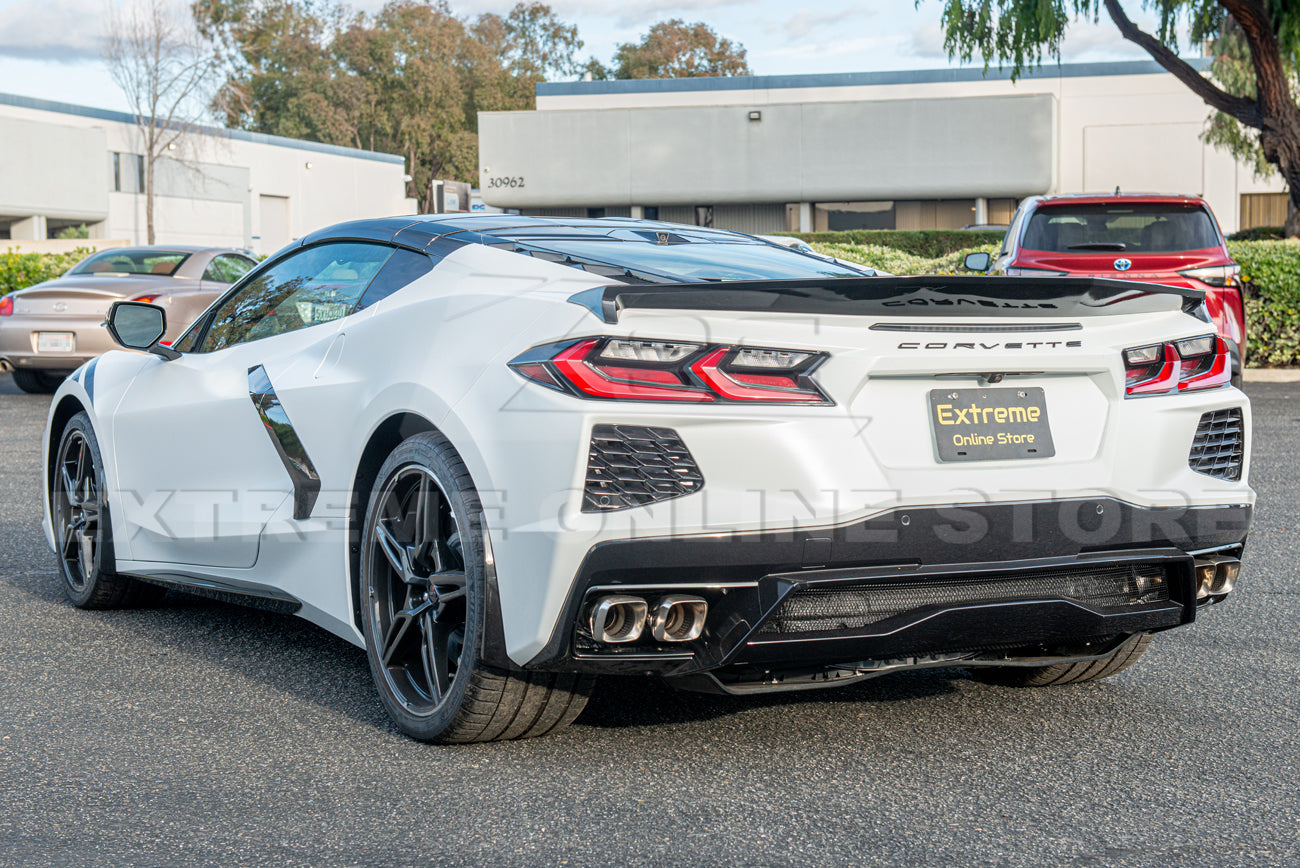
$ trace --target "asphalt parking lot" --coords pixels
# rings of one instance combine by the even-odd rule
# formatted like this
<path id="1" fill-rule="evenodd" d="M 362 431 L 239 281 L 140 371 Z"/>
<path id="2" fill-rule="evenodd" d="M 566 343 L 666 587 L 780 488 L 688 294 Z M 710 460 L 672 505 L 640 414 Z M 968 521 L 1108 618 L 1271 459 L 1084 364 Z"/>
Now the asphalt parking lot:
<path id="1" fill-rule="evenodd" d="M 39 527 L 39 436 L 49 399 L 21 394 L 0 374 L 0 861 L 0 865 L 809 865 L 1300 865 L 1300 505 L 1300 463 L 1291 447 L 1300 432 L 1300 383 L 1251 383 L 1255 412 L 1253 483 L 1261 496 L 1242 581 L 1234 597 L 1189 627 L 1160 636 L 1140 665 L 1108 682 L 1033 691 L 983 686 L 958 669 L 902 674 L 824 692 L 737 699 L 680 694 L 643 680 L 607 680 L 573 728 L 544 739 L 467 747 L 432 747 L 407 740 L 388 723 L 372 689 L 363 652 L 301 621 L 173 593 L 155 610 L 80 612 L 65 602 Z"/>

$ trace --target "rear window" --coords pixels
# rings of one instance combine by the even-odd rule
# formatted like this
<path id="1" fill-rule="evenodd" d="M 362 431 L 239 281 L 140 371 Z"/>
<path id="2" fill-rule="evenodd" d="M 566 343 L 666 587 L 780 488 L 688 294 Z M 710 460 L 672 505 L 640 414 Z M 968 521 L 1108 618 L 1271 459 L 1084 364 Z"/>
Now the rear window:
<path id="1" fill-rule="evenodd" d="M 116 273 L 138 275 L 151 275 L 170 276 L 189 256 L 190 252 L 164 249 L 148 249 L 146 250 L 109 250 L 98 253 L 88 258 L 69 270 L 68 274 Z"/>
<path id="2" fill-rule="evenodd" d="M 1090 252 L 1169 253 L 1218 247 L 1220 240 L 1211 216 L 1201 207 L 1170 204 L 1100 204 L 1041 208 L 1030 217 L 1021 244 L 1023 248 L 1039 251 L 1084 253 Z"/>
<path id="3" fill-rule="evenodd" d="M 610 266 L 627 270 L 643 277 L 653 276 L 663 280 L 685 282 L 762 280 L 767 279 L 818 279 L 828 277 L 858 277 L 873 273 L 815 255 L 759 242 L 711 242 L 659 243 L 619 239 L 565 238 L 532 238 L 520 242 L 521 252 L 594 271 L 590 266 Z"/>

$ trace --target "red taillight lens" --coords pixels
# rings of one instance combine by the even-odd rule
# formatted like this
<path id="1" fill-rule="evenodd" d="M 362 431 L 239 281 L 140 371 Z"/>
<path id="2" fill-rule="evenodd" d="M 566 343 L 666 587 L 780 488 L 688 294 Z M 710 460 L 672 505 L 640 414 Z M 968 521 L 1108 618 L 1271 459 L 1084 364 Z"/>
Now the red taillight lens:
<path id="1" fill-rule="evenodd" d="M 785 350 L 601 337 L 533 348 L 508 363 L 517 373 L 540 384 L 581 397 L 620 400 L 669 401 L 699 403 L 726 402 L 832 404 L 809 376 L 827 354 Z"/>
<path id="2" fill-rule="evenodd" d="M 1215 335 L 1207 335 L 1163 344 L 1125 350 L 1123 355 L 1126 369 L 1126 395 L 1139 396 L 1208 389 L 1227 385 L 1231 379 L 1231 363 L 1227 341 Z"/>
<path id="3" fill-rule="evenodd" d="M 136 296 L 130 299 L 137 302 L 152 303 L 158 298 L 158 293 L 153 294 L 144 294 Z"/>
<path id="4" fill-rule="evenodd" d="M 8 296 L 0 297 L 0 316 L 12 316 L 14 307 L 13 299 Z"/>

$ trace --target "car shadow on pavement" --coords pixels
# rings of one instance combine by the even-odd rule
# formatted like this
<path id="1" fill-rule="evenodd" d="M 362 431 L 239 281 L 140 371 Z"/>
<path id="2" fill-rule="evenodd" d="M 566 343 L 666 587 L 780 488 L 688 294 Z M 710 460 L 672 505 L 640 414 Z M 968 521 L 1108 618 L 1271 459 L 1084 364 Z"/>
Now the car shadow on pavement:
<path id="1" fill-rule="evenodd" d="M 600 679 L 590 701 L 575 725 L 607 729 L 665 724 L 682 724 L 733 716 L 741 712 L 782 707 L 814 708 L 819 705 L 863 704 L 867 706 L 921 700 L 956 693 L 953 682 L 969 680 L 964 670 L 949 668 L 901 672 L 855 682 L 805 690 L 734 695 L 703 693 L 679 690 L 659 678 L 631 676 L 605 676 Z"/>

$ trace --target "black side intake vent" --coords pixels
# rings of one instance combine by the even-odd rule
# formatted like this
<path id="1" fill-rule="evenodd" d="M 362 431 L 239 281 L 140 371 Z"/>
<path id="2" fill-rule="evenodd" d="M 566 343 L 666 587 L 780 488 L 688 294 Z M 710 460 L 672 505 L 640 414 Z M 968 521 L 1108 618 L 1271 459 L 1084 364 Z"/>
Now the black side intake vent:
<path id="1" fill-rule="evenodd" d="M 617 425 L 596 425 L 592 432 L 582 512 L 601 512 L 645 505 L 694 493 L 703 487 L 704 480 L 689 451 L 677 433 L 672 429 Z"/>
<path id="2" fill-rule="evenodd" d="M 1240 408 L 1206 412 L 1201 416 L 1189 455 L 1189 465 L 1194 471 L 1229 481 L 1240 480 L 1243 468 L 1245 435 L 1243 416 Z"/>

